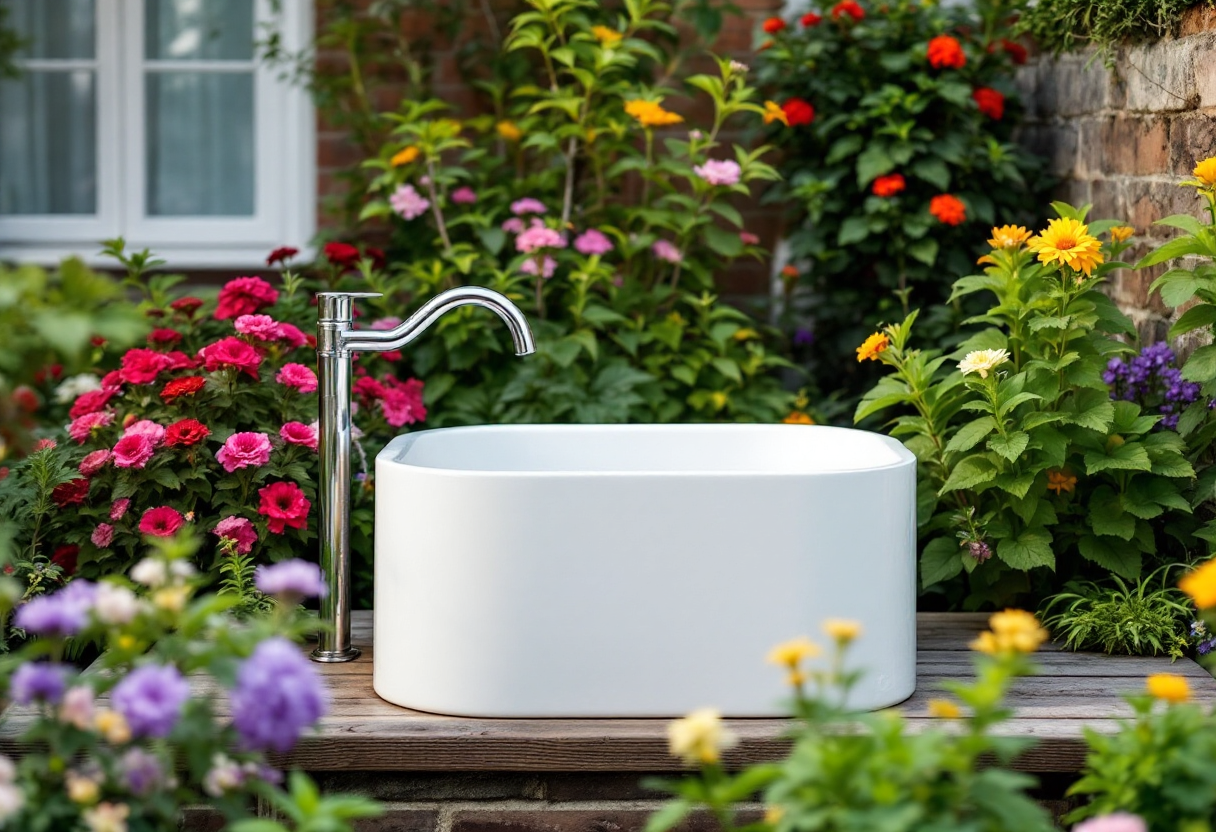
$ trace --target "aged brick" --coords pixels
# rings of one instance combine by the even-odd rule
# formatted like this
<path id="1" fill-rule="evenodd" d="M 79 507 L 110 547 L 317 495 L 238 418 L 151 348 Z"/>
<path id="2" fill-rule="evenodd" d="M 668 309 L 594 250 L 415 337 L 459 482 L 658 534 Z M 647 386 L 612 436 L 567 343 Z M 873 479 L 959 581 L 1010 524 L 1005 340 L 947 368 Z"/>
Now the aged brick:
<path id="1" fill-rule="evenodd" d="M 1179 26 L 1179 37 L 1184 37 L 1210 31 L 1216 30 L 1216 8 L 1204 3 L 1200 3 L 1191 7 L 1183 13 Z"/>
<path id="2" fill-rule="evenodd" d="M 1026 127 L 1019 132 L 1018 139 L 1023 146 L 1034 155 L 1047 160 L 1049 170 L 1053 175 L 1063 177 L 1082 175 L 1081 171 L 1085 168 L 1078 161 L 1078 132 L 1083 125 L 1068 123 L 1061 124 L 1039 124 Z"/>
<path id="3" fill-rule="evenodd" d="M 209 808 L 184 808 L 179 819 L 178 829 L 182 832 L 220 832 L 227 827 L 226 821 L 223 815 Z"/>
<path id="4" fill-rule="evenodd" d="M 1170 159 L 1170 146 L 1166 120 L 1161 117 L 1135 118 L 1119 115 L 1108 119 L 1103 127 L 1101 144 L 1107 167 L 1103 173 L 1118 173 L 1142 175 L 1168 172 Z"/>
<path id="5" fill-rule="evenodd" d="M 1171 169 L 1174 174 L 1182 176 L 1189 176 L 1197 162 L 1216 154 L 1216 112 L 1182 114 L 1173 120 L 1170 130 L 1170 143 Z M 1216 50 L 1210 57 L 1211 63 L 1216 64 Z"/>
<path id="6" fill-rule="evenodd" d="M 488 800 L 539 799 L 544 797 L 544 783 L 539 775 L 515 773 L 490 773 L 480 772 L 456 773 L 336 772 L 317 772 L 312 775 L 324 793 L 352 793 L 383 801 Z"/>
<path id="7" fill-rule="evenodd" d="M 354 824 L 354 832 L 433 832 L 439 827 L 439 814 L 437 810 L 430 809 L 404 808 L 388 806 L 382 817 L 360 820 Z"/>
<path id="8" fill-rule="evenodd" d="M 1124 220 L 1129 212 L 1124 199 L 1124 189 L 1119 182 L 1112 180 L 1095 180 L 1091 182 L 1089 202 L 1094 206 L 1090 216 L 1095 219 L 1101 219 L 1110 218 Z"/>
<path id="9" fill-rule="evenodd" d="M 557 773 L 544 775 L 544 790 L 546 799 L 552 801 L 627 801 L 660 798 L 664 796 L 642 786 L 645 775 L 632 772 L 619 773 Z"/>
<path id="10" fill-rule="evenodd" d="M 1068 55 L 1056 59 L 1040 61 L 1038 71 L 1039 75 L 1037 85 L 1040 111 L 1066 117 L 1099 112 L 1110 106 L 1112 85 L 1110 74 L 1100 62 L 1088 62 L 1081 56 Z"/>
<path id="11" fill-rule="evenodd" d="M 1014 83 L 1018 96 L 1022 102 L 1025 112 L 1025 118 L 1029 121 L 1034 121 L 1043 115 L 1039 105 L 1039 64 L 1036 60 L 1016 69 L 1014 79 Z"/>
<path id="12" fill-rule="evenodd" d="M 1137 234 L 1159 239 L 1169 238 L 1178 233 L 1174 229 L 1164 226 L 1153 226 L 1154 221 L 1173 214 L 1188 213 L 1197 215 L 1200 206 L 1192 190 L 1180 187 L 1173 182 L 1159 181 L 1129 180 L 1126 185 L 1127 220 L 1137 229 Z"/>
<path id="13" fill-rule="evenodd" d="M 1198 96 L 1195 90 L 1195 55 L 1197 47 L 1196 39 L 1161 41 L 1151 45 L 1130 48 L 1119 63 L 1126 71 L 1128 91 L 1127 108 L 1132 111 L 1169 112 L 1191 109 L 1198 105 Z"/>

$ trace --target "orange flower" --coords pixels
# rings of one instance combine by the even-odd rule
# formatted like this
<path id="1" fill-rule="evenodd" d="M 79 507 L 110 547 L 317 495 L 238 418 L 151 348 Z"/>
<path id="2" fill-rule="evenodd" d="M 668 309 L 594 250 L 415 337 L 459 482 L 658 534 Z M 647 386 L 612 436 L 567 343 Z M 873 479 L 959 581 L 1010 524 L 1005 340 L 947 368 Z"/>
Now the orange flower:
<path id="1" fill-rule="evenodd" d="M 1191 697 L 1190 687 L 1185 677 L 1176 674 L 1160 673 L 1147 676 L 1146 684 L 1147 692 L 1154 698 L 1163 700 L 1170 703 L 1182 703 L 1188 701 Z"/>
<path id="2" fill-rule="evenodd" d="M 774 16 L 766 19 L 762 25 L 763 31 L 768 34 L 775 34 L 785 29 L 787 24 L 782 18 Z"/>
<path id="3" fill-rule="evenodd" d="M 1129 226 L 1117 226 L 1110 229 L 1111 240 L 1115 242 L 1124 242 L 1134 235 L 1134 228 Z"/>
<path id="4" fill-rule="evenodd" d="M 407 146 L 398 152 L 391 158 L 390 163 L 394 166 L 400 166 L 408 164 L 416 160 L 420 153 L 419 149 L 414 146 Z"/>
<path id="5" fill-rule="evenodd" d="M 932 198 L 930 203 L 929 212 L 942 223 L 953 226 L 957 226 L 966 220 L 966 205 L 955 196 L 948 194 L 942 194 Z"/>
<path id="6" fill-rule="evenodd" d="M 798 411 L 793 411 L 783 419 L 783 423 L 795 425 L 813 425 L 816 423 L 811 416 L 804 412 Z"/>
<path id="7" fill-rule="evenodd" d="M 515 142 L 519 141 L 523 135 L 522 130 L 512 122 L 504 120 L 496 123 L 496 130 L 500 137 L 508 141 Z"/>
<path id="8" fill-rule="evenodd" d="M 635 118 L 643 127 L 668 126 L 684 122 L 683 117 L 675 113 L 665 110 L 661 105 L 661 100 L 657 102 L 639 100 L 626 101 L 624 108 L 627 114 Z"/>
<path id="9" fill-rule="evenodd" d="M 1019 248 L 1032 234 L 1025 227 L 1010 225 L 997 227 L 992 227 L 992 236 L 987 242 L 994 249 Z"/>
<path id="10" fill-rule="evenodd" d="M 874 333 L 865 340 L 856 350 L 858 363 L 868 359 L 871 360 L 878 360 L 879 355 L 887 350 L 890 344 L 890 339 L 885 333 Z"/>
<path id="11" fill-rule="evenodd" d="M 766 125 L 770 124 L 774 121 L 778 121 L 784 125 L 789 126 L 788 116 L 783 108 L 775 102 L 770 100 L 765 102 L 763 116 L 763 120 Z"/>
<path id="12" fill-rule="evenodd" d="M 940 35 L 930 40 L 927 49 L 927 57 L 931 66 L 936 69 L 947 68 L 960 69 L 966 64 L 966 56 L 959 41 L 949 35 Z"/>
<path id="13" fill-rule="evenodd" d="M 783 278 L 796 278 L 800 275 L 797 267 L 790 265 L 786 265 L 781 270 L 781 274 Z"/>
<path id="14" fill-rule="evenodd" d="M 1216 606 L 1216 560 L 1209 560 L 1180 579 L 1178 585 L 1194 602 L 1198 609 L 1203 610 Z"/>
<path id="15" fill-rule="evenodd" d="M 865 16 L 864 10 L 858 3 L 853 0 L 843 0 L 832 7 L 830 14 L 833 19 L 839 21 L 842 17 L 846 15 L 856 22 L 861 21 Z"/>
<path id="16" fill-rule="evenodd" d="M 895 173 L 877 177 L 872 184 L 872 191 L 874 195 L 885 198 L 893 196 L 905 190 L 906 186 L 905 178 L 900 173 Z"/>
<path id="17" fill-rule="evenodd" d="M 1073 493 L 1077 482 L 1077 477 L 1066 470 L 1052 469 L 1047 472 L 1048 483 L 1047 489 L 1056 492 L 1057 495 L 1063 492 Z"/>

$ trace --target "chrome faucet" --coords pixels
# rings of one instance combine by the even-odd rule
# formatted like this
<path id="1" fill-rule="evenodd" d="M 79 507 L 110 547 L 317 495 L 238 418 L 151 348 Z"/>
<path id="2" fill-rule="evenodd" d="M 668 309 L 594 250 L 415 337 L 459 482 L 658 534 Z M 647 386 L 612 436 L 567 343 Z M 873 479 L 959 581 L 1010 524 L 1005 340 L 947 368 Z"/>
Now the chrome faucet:
<path id="1" fill-rule="evenodd" d="M 460 305 L 472 304 L 492 310 L 507 324 L 518 356 L 535 352 L 534 338 L 524 314 L 501 293 L 473 286 L 450 289 L 431 299 L 407 320 L 391 330 L 353 330 L 353 299 L 382 296 L 378 293 L 358 292 L 318 292 L 318 325 L 317 348 L 320 397 L 319 432 L 320 479 L 318 491 L 320 526 L 320 563 L 330 593 L 321 601 L 321 619 L 328 627 L 321 632 L 318 646 L 310 655 L 318 662 L 344 662 L 359 657 L 360 651 L 351 645 L 350 490 L 352 353 L 398 350 L 412 341 L 441 316 Z"/>

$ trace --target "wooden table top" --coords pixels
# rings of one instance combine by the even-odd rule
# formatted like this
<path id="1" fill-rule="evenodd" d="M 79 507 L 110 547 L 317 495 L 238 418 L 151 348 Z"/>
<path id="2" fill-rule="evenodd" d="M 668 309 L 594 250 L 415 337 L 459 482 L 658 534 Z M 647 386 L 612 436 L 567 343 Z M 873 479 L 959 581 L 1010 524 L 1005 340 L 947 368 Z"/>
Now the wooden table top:
<path id="1" fill-rule="evenodd" d="M 661 772 L 679 770 L 680 764 L 667 753 L 666 719 L 490 719 L 443 716 L 401 708 L 379 699 L 372 689 L 372 616 L 366 611 L 353 613 L 353 641 L 363 655 L 354 662 L 316 665 L 330 686 L 331 711 L 315 734 L 305 738 L 291 754 L 274 759 L 276 765 L 315 771 L 427 771 Z M 1216 681 L 1194 661 L 1065 652 L 1052 643 L 1035 656 L 1041 675 L 1017 680 L 1008 701 L 1016 716 L 998 729 L 1002 735 L 1032 737 L 1038 744 L 1020 758 L 1016 767 L 1033 772 L 1070 772 L 1079 770 L 1084 760 L 1083 728 L 1112 733 L 1131 711 L 1121 694 L 1143 690 L 1146 675 L 1166 671 L 1187 677 L 1198 700 L 1216 704 Z M 897 707 L 915 731 L 937 721 L 927 714 L 927 701 L 939 695 L 943 680 L 971 678 L 969 641 L 986 626 L 987 614 L 918 613 L 917 693 Z M 735 719 L 727 721 L 741 741 L 724 760 L 730 766 L 779 758 L 789 746 L 780 736 L 789 724 L 781 719 Z M 25 719 L 11 712 L 0 736 L 0 747 L 11 746 Z M 228 703 L 216 703 L 222 713 Z"/>

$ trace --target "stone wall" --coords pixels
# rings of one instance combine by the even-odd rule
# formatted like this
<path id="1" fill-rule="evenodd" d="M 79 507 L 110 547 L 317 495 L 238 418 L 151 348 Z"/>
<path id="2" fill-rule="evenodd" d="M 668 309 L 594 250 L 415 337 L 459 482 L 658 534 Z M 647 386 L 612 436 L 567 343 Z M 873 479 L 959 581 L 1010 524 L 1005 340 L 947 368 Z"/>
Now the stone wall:
<path id="1" fill-rule="evenodd" d="M 1074 204 L 1093 203 L 1092 218 L 1121 218 L 1135 227 L 1137 246 L 1128 253 L 1138 259 L 1152 246 L 1177 233 L 1171 228 L 1151 225 L 1156 220 L 1174 213 L 1200 214 L 1202 204 L 1192 189 L 1177 187 L 1200 159 L 1216 154 L 1216 12 L 1206 7 L 1193 8 L 1183 20 L 1178 36 L 1149 45 L 1120 48 L 1110 69 L 1092 51 L 1033 61 L 1019 73 L 1018 84 L 1028 108 L 1029 122 L 1021 138 L 1029 148 L 1049 160 L 1051 172 L 1059 178 L 1058 197 Z M 1115 300 L 1136 322 L 1145 342 L 1162 340 L 1175 313 L 1147 290 L 1165 266 L 1134 272 L 1127 269 L 1117 274 L 1110 289 Z"/>

